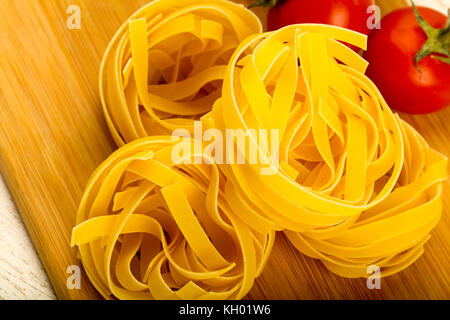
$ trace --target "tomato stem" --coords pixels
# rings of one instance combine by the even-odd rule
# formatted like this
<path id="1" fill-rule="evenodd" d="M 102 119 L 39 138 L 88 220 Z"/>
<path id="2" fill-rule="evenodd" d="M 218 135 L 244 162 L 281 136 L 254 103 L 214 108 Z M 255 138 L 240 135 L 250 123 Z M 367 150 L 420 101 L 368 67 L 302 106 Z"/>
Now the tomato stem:
<path id="1" fill-rule="evenodd" d="M 415 57 L 415 64 L 419 71 L 418 63 L 427 56 L 444 62 L 450 64 L 450 8 L 449 10 L 448 19 L 445 27 L 441 29 L 435 28 L 428 23 L 420 14 L 418 10 L 413 1 L 411 1 L 414 12 L 418 23 L 421 28 L 427 36 L 427 40 Z"/>
<path id="2" fill-rule="evenodd" d="M 256 1 L 248 6 L 249 9 L 255 7 L 260 6 L 264 7 L 269 6 L 271 8 L 277 5 L 278 1 L 276 0 L 256 0 Z"/>

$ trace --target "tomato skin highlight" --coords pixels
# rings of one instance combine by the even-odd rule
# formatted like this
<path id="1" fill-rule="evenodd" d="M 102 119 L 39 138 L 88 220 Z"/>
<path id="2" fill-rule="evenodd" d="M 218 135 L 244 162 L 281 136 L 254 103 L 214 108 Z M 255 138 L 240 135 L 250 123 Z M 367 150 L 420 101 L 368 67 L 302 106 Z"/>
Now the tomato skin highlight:
<path id="1" fill-rule="evenodd" d="M 269 31 L 276 30 L 287 25 L 301 23 L 318 23 L 335 25 L 357 31 L 367 35 L 370 31 L 367 26 L 367 20 L 370 15 L 367 11 L 368 7 L 375 4 L 375 0 L 287 0 L 270 9 L 268 17 L 268 27 Z"/>
<path id="2" fill-rule="evenodd" d="M 411 8 L 405 8 L 392 12 L 381 20 L 381 29 L 372 31 L 369 36 L 368 48 L 363 57 L 370 63 L 366 74 L 371 78 L 380 90 L 390 107 L 402 112 L 416 114 L 430 113 L 444 108 L 450 105 L 450 65 L 444 62 L 429 56 L 420 61 L 417 68 L 414 61 L 416 55 L 427 40 L 425 32 L 421 29 Z M 430 8 L 418 7 L 420 14 L 430 25 L 436 28 L 444 28 L 448 17 Z"/>

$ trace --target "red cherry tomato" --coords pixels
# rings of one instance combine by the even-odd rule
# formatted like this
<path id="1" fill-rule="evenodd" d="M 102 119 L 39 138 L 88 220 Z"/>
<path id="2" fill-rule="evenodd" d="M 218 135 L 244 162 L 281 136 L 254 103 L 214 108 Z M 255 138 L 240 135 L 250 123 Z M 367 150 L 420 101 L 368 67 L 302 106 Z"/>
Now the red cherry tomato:
<path id="1" fill-rule="evenodd" d="M 369 36 L 368 47 L 365 58 L 370 63 L 367 74 L 376 84 L 391 108 L 404 112 L 418 114 L 428 113 L 450 106 L 450 64 L 435 58 L 430 55 L 420 61 L 417 68 L 415 62 L 415 57 L 427 40 L 427 36 L 420 26 L 412 8 L 404 8 L 393 12 L 381 20 L 381 29 L 372 31 Z M 446 25 L 447 17 L 439 12 L 425 7 L 418 7 L 419 14 L 433 27 L 440 29 Z"/>
<path id="2" fill-rule="evenodd" d="M 371 14 L 367 12 L 368 7 L 374 4 L 374 0 L 286 0 L 273 7 L 269 12 L 268 19 L 268 27 L 269 31 L 275 30 L 290 24 L 305 23 L 318 23 L 334 25 L 350 29 L 366 34 L 370 31 L 367 26 L 367 21 Z"/>

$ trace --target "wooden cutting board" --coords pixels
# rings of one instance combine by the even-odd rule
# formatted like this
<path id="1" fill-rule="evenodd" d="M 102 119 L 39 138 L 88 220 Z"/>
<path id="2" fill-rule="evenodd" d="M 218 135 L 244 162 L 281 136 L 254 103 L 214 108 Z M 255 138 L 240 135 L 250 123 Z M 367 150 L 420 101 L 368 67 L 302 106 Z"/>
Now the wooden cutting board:
<path id="1" fill-rule="evenodd" d="M 11 192 L 58 297 L 62 299 L 90 299 L 99 297 L 84 274 L 80 290 L 67 290 L 66 283 L 68 265 L 80 265 L 74 249 L 69 247 L 70 234 L 75 221 L 76 210 L 86 183 L 91 173 L 115 148 L 102 116 L 97 87 L 98 71 L 102 56 L 109 41 L 117 29 L 131 14 L 149 0 L 38 0 L 9 0 L 0 2 L 0 170 Z M 406 271 L 383 280 L 381 290 L 368 290 L 364 279 L 349 280 L 339 277 L 327 271 L 320 263 L 296 252 L 281 234 L 278 238 L 270 260 L 263 274 L 257 281 L 247 298 L 254 299 L 319 299 L 328 298 L 355 299 L 450 298 L 450 245 L 449 241 L 450 187 L 446 182 L 444 200 L 444 215 L 427 246 L 424 256 Z M 426 116 L 402 116 L 422 133 L 432 146 L 446 155 L 450 155 L 450 108 L 441 112 Z M 81 30 L 69 30 L 66 25 L 68 5 L 78 5 L 81 9 Z M 402 1 L 386 0 L 380 3 L 384 12 L 406 4 Z M 258 14 L 264 16 L 264 9 L 257 9 Z"/>

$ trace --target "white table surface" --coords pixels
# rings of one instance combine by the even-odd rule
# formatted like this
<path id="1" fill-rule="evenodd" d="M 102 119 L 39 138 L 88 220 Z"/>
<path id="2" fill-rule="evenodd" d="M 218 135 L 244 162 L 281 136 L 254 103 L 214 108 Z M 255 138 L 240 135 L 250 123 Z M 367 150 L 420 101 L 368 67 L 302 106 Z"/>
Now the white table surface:
<path id="1" fill-rule="evenodd" d="M 0 175 L 0 299 L 56 299 L 55 295 L 33 245 L 25 229 L 22 220 Z M 425 5 L 446 12 L 450 5 L 450 0 L 415 0 L 416 5 Z"/>

